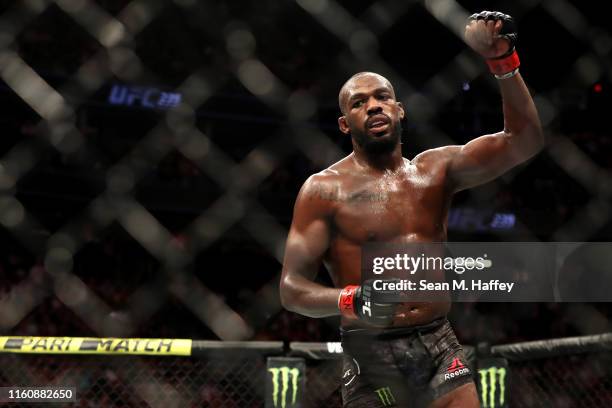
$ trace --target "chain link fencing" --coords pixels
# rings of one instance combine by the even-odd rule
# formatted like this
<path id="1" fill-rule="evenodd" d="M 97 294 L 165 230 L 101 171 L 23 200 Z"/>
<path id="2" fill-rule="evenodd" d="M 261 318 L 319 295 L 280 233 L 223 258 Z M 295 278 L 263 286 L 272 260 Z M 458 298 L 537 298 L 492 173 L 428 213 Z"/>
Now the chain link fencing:
<path id="1" fill-rule="evenodd" d="M 515 407 L 545 407 L 549 406 L 568 407 L 603 407 L 612 405 L 612 387 L 610 362 L 612 357 L 611 353 L 597 353 L 588 355 L 568 355 L 552 358 L 510 364 L 511 375 L 508 386 L 518 392 L 511 391 L 510 406 Z"/>
<path id="2" fill-rule="evenodd" d="M 0 261 L 0 329 L 3 334 L 182 337 L 234 340 L 277 338 L 307 340 L 337 336 L 334 319 L 329 325 L 297 320 L 280 312 L 277 287 L 293 200 L 303 179 L 345 155 L 348 147 L 335 128 L 337 90 L 354 71 L 374 70 L 389 78 L 409 113 L 403 149 L 408 156 L 425 148 L 460 143 L 501 127 L 498 92 L 483 63 L 460 40 L 466 17 L 475 11 L 473 3 L 452 0 L 351 2 L 329 0 L 267 1 L 253 4 L 184 0 L 169 1 L 125 0 L 26 0 L 0 2 L 0 63 L 3 139 L 0 143 L 0 241 L 4 249 Z M 512 234 L 500 229 L 464 227 L 449 228 L 452 239 L 589 241 L 609 237 L 611 215 L 610 130 L 605 121 L 611 66 L 612 35 L 598 7 L 572 1 L 524 1 L 494 3 L 519 21 L 521 69 L 533 91 L 550 145 L 538 158 L 491 183 L 456 197 L 456 208 L 478 212 L 483 203 L 491 204 L 485 218 L 493 211 L 515 211 L 517 220 Z M 580 319 L 567 319 L 563 335 L 611 330 L 607 307 L 569 304 L 563 313 Z M 485 330 L 458 324 L 460 338 L 476 341 L 495 335 L 500 318 L 471 307 L 465 317 L 481 322 Z M 551 40 L 563 44 L 565 52 L 547 56 Z M 596 81 L 605 92 L 590 90 Z M 516 328 L 507 329 L 508 337 L 516 335 Z M 432 41 L 442 48 L 432 53 Z M 550 35 L 541 36 L 543 24 Z"/>
<path id="3" fill-rule="evenodd" d="M 148 358 L 117 356 L 110 357 L 22 356 L 3 357 L 4 367 L 0 376 L 2 384 L 19 384 L 23 386 L 61 385 L 70 384 L 76 386 L 76 401 L 73 406 L 139 407 L 263 407 L 265 378 L 265 361 L 254 358 L 248 359 L 221 352 L 216 358 L 206 360 L 182 357 Z M 28 407 L 30 403 L 14 403 L 10 405 Z M 55 406 L 67 406 L 58 402 Z"/>
<path id="4" fill-rule="evenodd" d="M 340 384 L 342 380 L 341 348 L 338 343 L 296 343 L 289 345 L 290 354 L 306 360 L 305 371 L 295 376 L 297 389 L 291 390 L 292 382 L 289 377 L 275 376 L 267 366 L 268 356 L 283 355 L 282 345 L 264 345 L 246 342 L 230 345 L 226 342 L 206 342 L 196 347 L 193 356 L 150 356 L 120 355 L 104 356 L 80 355 L 29 355 L 5 354 L 0 372 L 0 380 L 4 384 L 19 384 L 23 386 L 76 386 L 76 406 L 185 407 L 233 407 L 296 406 L 291 402 L 294 395 L 300 406 L 316 408 L 341 406 Z M 474 380 L 478 384 L 481 401 L 485 408 L 508 406 L 515 407 L 604 407 L 612 404 L 612 354 L 608 351 L 610 335 L 562 339 L 495 346 L 492 355 L 508 357 L 508 371 L 502 374 L 485 368 L 483 373 L 473 368 Z M 472 368 L 481 357 L 468 346 Z M 272 405 L 266 405 L 266 393 L 275 394 Z M 296 381 L 302 374 L 306 380 L 302 385 Z M 15 402 L 14 406 L 29 406 Z"/>
<path id="5" fill-rule="evenodd" d="M 75 386 L 76 400 L 72 406 L 138 407 L 263 407 L 265 397 L 266 365 L 265 358 L 251 350 L 227 350 L 213 349 L 197 357 L 170 356 L 156 357 L 147 356 L 39 355 L 22 355 L 8 354 L 2 356 L 3 365 L 0 371 L 1 385 L 18 384 L 22 387 L 59 386 Z M 32 406 L 25 403 L 11 403 L 11 406 Z M 66 403 L 55 403 L 55 406 L 66 406 Z"/>

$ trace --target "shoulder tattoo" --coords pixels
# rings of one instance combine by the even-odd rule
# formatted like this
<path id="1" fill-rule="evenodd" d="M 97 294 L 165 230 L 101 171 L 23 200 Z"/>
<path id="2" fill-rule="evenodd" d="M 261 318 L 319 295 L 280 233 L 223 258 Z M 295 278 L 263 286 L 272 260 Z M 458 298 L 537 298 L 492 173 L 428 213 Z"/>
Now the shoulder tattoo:
<path id="1" fill-rule="evenodd" d="M 318 185 L 310 192 L 308 196 L 310 200 L 316 199 L 320 199 L 328 201 L 340 201 L 340 194 L 338 186 L 330 187 L 332 186 L 326 186 Z"/>

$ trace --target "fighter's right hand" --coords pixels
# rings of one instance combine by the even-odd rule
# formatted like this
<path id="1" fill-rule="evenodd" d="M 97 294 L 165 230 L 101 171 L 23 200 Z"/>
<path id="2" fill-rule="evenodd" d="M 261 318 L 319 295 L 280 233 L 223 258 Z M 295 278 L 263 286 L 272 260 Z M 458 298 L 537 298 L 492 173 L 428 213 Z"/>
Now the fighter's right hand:
<path id="1" fill-rule="evenodd" d="M 374 290 L 372 286 L 374 281 L 371 279 L 363 282 L 362 286 L 354 285 L 346 286 L 341 292 L 339 297 L 338 304 L 342 316 L 349 319 L 359 319 L 371 324 L 378 326 L 386 326 L 392 323 L 395 314 L 396 304 L 392 303 L 385 303 L 377 302 L 373 297 Z"/>

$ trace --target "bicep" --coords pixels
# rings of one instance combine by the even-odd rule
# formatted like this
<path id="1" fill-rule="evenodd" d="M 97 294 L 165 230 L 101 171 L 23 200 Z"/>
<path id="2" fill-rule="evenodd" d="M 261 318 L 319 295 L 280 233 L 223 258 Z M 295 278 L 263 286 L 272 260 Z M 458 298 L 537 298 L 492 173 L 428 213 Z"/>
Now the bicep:
<path id="1" fill-rule="evenodd" d="M 283 277 L 302 276 L 312 280 L 319 269 L 322 258 L 330 244 L 330 211 L 329 204 L 320 198 L 311 196 L 308 191 L 303 191 L 299 195 L 295 205 L 293 218 L 286 245 L 283 266 Z"/>
<path id="2" fill-rule="evenodd" d="M 310 279 L 314 278 L 320 265 L 322 258 L 328 247 L 329 243 L 329 229 L 325 220 L 313 220 L 304 229 L 299 229 L 292 226 L 286 243 L 283 271 L 283 275 L 300 275 Z"/>
<path id="3" fill-rule="evenodd" d="M 338 304 L 339 290 L 313 281 L 320 268 L 322 259 L 330 243 L 330 220 L 332 216 L 333 205 L 331 200 L 321 198 L 325 195 L 319 190 L 314 190 L 314 194 L 306 195 L 301 192 L 295 206 L 294 215 L 285 250 L 285 256 L 280 284 L 280 298 L 283 306 L 289 310 L 311 317 L 322 317 L 335 315 L 339 313 Z"/>
<path id="4" fill-rule="evenodd" d="M 499 133 L 481 136 L 473 140 L 462 146 L 456 146 L 452 152 L 449 169 L 449 176 L 454 185 L 454 189 L 457 191 L 483 184 L 501 175 L 522 161 L 521 156 L 508 133 L 500 132 Z"/>

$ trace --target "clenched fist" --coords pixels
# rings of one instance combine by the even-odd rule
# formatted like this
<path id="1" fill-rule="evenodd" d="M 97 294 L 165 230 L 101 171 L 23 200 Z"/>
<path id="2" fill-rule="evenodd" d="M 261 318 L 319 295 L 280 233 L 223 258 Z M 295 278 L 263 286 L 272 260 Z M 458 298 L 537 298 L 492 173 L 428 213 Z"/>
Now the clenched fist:
<path id="1" fill-rule="evenodd" d="M 472 15 L 469 19 L 469 23 L 465 29 L 465 41 L 472 49 L 487 59 L 491 59 L 503 57 L 510 54 L 513 50 L 516 39 L 516 32 L 512 18 L 505 14 L 498 12 L 485 11 Z"/>

